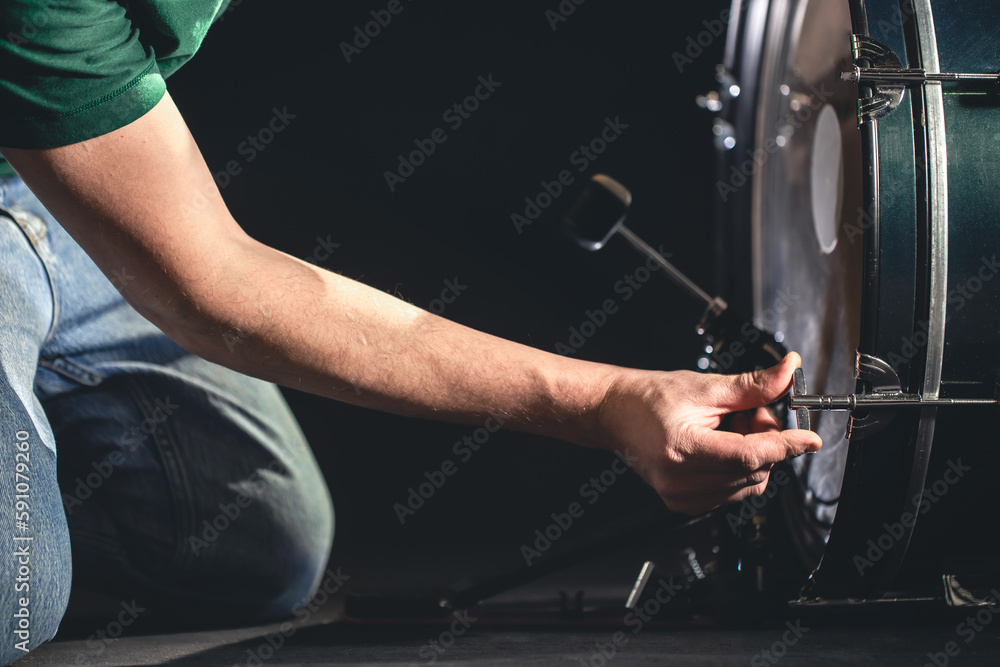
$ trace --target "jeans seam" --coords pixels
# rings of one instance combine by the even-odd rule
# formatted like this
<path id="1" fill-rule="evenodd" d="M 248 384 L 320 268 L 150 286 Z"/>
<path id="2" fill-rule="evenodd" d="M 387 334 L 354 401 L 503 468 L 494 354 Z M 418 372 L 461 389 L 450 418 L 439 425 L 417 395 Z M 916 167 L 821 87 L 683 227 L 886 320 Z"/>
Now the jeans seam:
<path id="1" fill-rule="evenodd" d="M 52 313 L 50 325 L 39 347 L 42 350 L 53 338 L 57 329 L 60 312 L 60 301 L 57 290 L 54 272 L 51 268 L 49 262 L 55 260 L 47 241 L 48 227 L 42 218 L 15 205 L 5 204 L 0 206 L 0 213 L 14 222 L 31 247 L 46 275 L 50 290 Z M 32 216 L 45 231 L 37 238 L 27 229 L 28 221 L 21 219 L 27 216 Z"/>
<path id="2" fill-rule="evenodd" d="M 178 448 L 168 425 L 165 421 L 149 434 L 151 441 L 155 444 L 162 464 L 173 506 L 175 527 L 176 545 L 167 567 L 168 573 L 174 575 L 186 571 L 191 561 L 186 548 L 187 536 L 194 534 L 193 518 L 195 513 L 193 505 L 189 501 L 192 497 L 192 492 L 182 465 L 177 460 Z M 155 402 L 141 383 L 131 379 L 127 382 L 131 387 L 133 399 L 144 417 L 152 417 L 155 409 Z"/>

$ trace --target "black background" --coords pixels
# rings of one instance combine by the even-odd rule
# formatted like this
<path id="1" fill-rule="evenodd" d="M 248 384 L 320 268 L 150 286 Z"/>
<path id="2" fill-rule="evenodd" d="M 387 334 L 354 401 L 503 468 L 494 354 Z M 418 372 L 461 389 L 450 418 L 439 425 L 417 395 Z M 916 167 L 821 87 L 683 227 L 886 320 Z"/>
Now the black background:
<path id="1" fill-rule="evenodd" d="M 706 288 L 714 288 L 713 221 L 717 201 L 710 115 L 694 103 L 695 96 L 715 87 L 714 67 L 722 58 L 724 34 L 679 71 L 672 54 L 686 50 L 727 7 L 726 2 L 680 3 L 596 0 L 584 2 L 553 30 L 544 12 L 558 9 L 559 0 L 482 2 L 402 0 L 403 9 L 349 64 L 339 47 L 387 3 L 373 0 L 329 3 L 239 3 L 212 29 L 200 53 L 167 84 L 214 172 L 236 159 L 242 169 L 221 190 L 238 221 L 255 237 L 294 256 L 312 257 L 319 237 L 341 245 L 321 265 L 426 308 L 455 277 L 468 288 L 443 313 L 449 319 L 552 352 L 605 298 L 616 298 L 621 309 L 576 353 L 580 358 L 647 368 L 693 368 L 699 346 L 693 330 L 702 309 L 659 274 L 625 303 L 612 287 L 644 262 L 619 238 L 599 253 L 584 252 L 559 234 L 555 223 L 580 186 L 595 173 L 607 172 L 631 189 L 634 199 L 629 225 Z M 370 548 L 404 550 L 422 544 L 485 543 L 516 548 L 575 499 L 580 485 L 609 465 L 608 455 L 521 433 L 499 432 L 467 463 L 460 463 L 450 449 L 471 427 L 400 418 L 289 391 L 288 398 L 326 474 L 337 508 L 337 552 Z M 659 501 L 631 474 L 588 511 L 590 529 Z M 456 460 L 458 472 L 402 526 L 392 508 L 446 459 Z M 576 181 L 536 222 L 519 234 L 510 218 L 565 168 Z M 449 138 L 393 193 L 383 174 L 440 126 Z M 629 126 L 583 174 L 570 164 L 570 154 L 599 135 L 608 116 Z M 444 110 L 473 93 L 480 75 L 503 83 L 456 131 L 441 120 Z M 296 116 L 250 163 L 239 144 L 268 125 L 275 108 Z"/>

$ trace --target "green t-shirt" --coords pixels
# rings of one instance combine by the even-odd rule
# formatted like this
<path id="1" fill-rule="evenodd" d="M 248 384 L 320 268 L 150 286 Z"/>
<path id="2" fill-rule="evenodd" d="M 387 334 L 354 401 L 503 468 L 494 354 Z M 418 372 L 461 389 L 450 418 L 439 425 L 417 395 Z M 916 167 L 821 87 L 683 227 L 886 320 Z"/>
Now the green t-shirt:
<path id="1" fill-rule="evenodd" d="M 0 0 L 0 146 L 19 148 L 49 148 L 75 143 L 113 131 L 141 117 L 161 99 L 166 89 L 164 79 L 193 56 L 214 20 L 225 10 L 230 0 Z M 13 174 L 9 165 L 0 158 L 0 176 Z"/>

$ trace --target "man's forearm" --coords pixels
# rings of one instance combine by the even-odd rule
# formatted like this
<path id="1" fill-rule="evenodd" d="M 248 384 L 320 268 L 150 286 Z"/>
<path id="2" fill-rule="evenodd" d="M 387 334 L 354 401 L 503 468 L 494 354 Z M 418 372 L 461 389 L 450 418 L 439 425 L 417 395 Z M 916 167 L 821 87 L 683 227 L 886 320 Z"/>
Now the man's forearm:
<path id="1" fill-rule="evenodd" d="M 2 149 L 36 194 L 107 275 L 122 268 L 136 278 L 122 294 L 140 312 L 185 347 L 209 360 L 286 386 L 397 413 L 471 422 L 482 421 L 491 413 L 503 413 L 506 425 L 586 443 L 588 425 L 611 377 L 610 367 L 567 359 L 502 340 L 441 319 L 389 295 L 298 260 L 251 240 L 232 218 L 195 143 L 168 95 L 151 112 L 124 128 L 79 144 L 44 150 Z M 204 205 L 184 206 L 201 194 Z"/>
<path id="2" fill-rule="evenodd" d="M 492 336 L 443 319 L 373 288 L 305 263 L 247 238 L 227 262 L 229 268 L 218 281 L 195 288 L 187 296 L 198 312 L 180 319 L 181 325 L 157 322 L 186 348 L 212 361 L 282 385 L 364 406 L 403 414 L 470 423 L 480 422 L 492 414 L 503 415 L 505 426 L 537 432 L 583 444 L 591 444 L 597 410 L 616 371 L 613 367 L 565 358 Z"/>
<path id="3" fill-rule="evenodd" d="M 787 392 L 798 357 L 793 354 L 769 371 L 733 377 L 628 370 L 561 357 L 493 337 L 441 319 L 382 292 L 322 270 L 251 240 L 232 218 L 190 133 L 167 95 L 151 111 L 124 128 L 77 144 L 38 150 L 0 148 L 42 202 L 109 277 L 121 268 L 136 277 L 122 293 L 141 313 L 190 350 L 222 365 L 294 388 L 382 410 L 473 423 L 502 414 L 505 427 L 533 431 L 582 444 L 632 449 L 637 461 L 633 468 L 674 508 L 691 514 L 763 493 L 772 464 L 820 447 L 819 437 L 809 431 L 785 431 L 764 407 Z M 740 433 L 716 431 L 726 413 L 752 411 Z M 204 194 L 202 207 L 180 205 Z"/>

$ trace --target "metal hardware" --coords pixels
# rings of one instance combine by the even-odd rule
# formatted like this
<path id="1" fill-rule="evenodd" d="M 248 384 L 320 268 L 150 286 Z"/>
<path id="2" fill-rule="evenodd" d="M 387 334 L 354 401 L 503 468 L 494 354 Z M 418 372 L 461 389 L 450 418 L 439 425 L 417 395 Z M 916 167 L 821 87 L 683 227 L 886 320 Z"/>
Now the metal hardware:
<path id="1" fill-rule="evenodd" d="M 901 393 L 884 395 L 876 394 L 820 395 L 802 395 L 792 397 L 792 409 L 836 411 L 852 411 L 858 408 L 869 407 L 883 408 L 898 407 L 950 406 L 957 405 L 993 405 L 998 402 L 994 399 L 952 399 L 946 398 L 928 399 L 915 394 L 908 394 Z"/>
<path id="2" fill-rule="evenodd" d="M 627 609 L 634 610 L 637 606 L 639 601 L 656 567 L 654 561 L 646 561 L 643 566 L 631 590 L 625 605 Z"/>
<path id="3" fill-rule="evenodd" d="M 704 95 L 700 95 L 696 97 L 696 104 L 700 107 L 712 112 L 718 112 L 722 110 L 723 106 L 718 92 L 714 91 L 710 91 Z"/>
<path id="4" fill-rule="evenodd" d="M 739 96 L 741 92 L 741 87 L 733 75 L 728 71 L 724 65 L 720 64 L 716 66 L 716 73 L 715 77 L 717 81 L 721 86 L 721 90 L 731 98 L 735 98 Z"/>
<path id="5" fill-rule="evenodd" d="M 790 409 L 795 411 L 796 416 L 797 428 L 803 430 L 811 430 L 811 415 L 808 407 L 800 407 L 793 403 L 794 400 L 808 395 L 807 390 L 804 372 L 801 368 L 797 368 L 794 372 L 793 379 L 793 391 L 790 397 Z"/>
<path id="6" fill-rule="evenodd" d="M 666 259 L 656 250 L 650 246 L 623 224 L 619 224 L 617 230 L 632 246 L 651 260 L 661 266 L 676 283 L 684 288 L 693 296 L 704 303 L 707 309 L 717 316 L 727 309 L 727 303 L 719 297 L 712 297 Z"/>
<path id="7" fill-rule="evenodd" d="M 871 88 L 871 97 L 858 100 L 858 126 L 883 117 L 896 108 L 902 101 L 905 95 L 905 85 L 897 83 L 864 84 Z M 890 48 L 876 41 L 861 35 L 851 35 L 852 51 L 855 71 L 860 81 L 861 61 L 867 61 L 871 68 L 878 70 L 902 70 L 901 60 Z"/>
<path id="8" fill-rule="evenodd" d="M 848 426 L 847 437 L 856 440 L 867 437 L 885 427 L 895 416 L 894 409 L 965 405 L 970 406 L 998 405 L 997 399 L 965 398 L 943 398 L 903 393 L 897 374 L 885 361 L 870 355 L 857 353 L 856 376 L 870 391 L 859 394 L 825 395 L 807 395 L 804 373 L 801 368 L 795 371 L 792 392 L 789 396 L 789 408 L 796 411 L 797 427 L 806 429 L 810 427 L 810 411 L 848 411 L 852 413 Z"/>
<path id="9" fill-rule="evenodd" d="M 698 367 L 702 370 L 742 372 L 771 366 L 785 356 L 786 351 L 773 334 L 755 327 L 751 322 L 732 312 L 723 298 L 710 295 L 624 224 L 631 204 L 631 194 L 622 184 L 604 174 L 595 174 L 563 216 L 564 230 L 582 247 L 589 250 L 600 250 L 617 233 L 702 304 L 705 310 L 695 330 L 706 342 L 706 355 L 698 359 Z"/>
<path id="10" fill-rule="evenodd" d="M 905 86 L 918 85 L 928 82 L 952 82 L 983 81 L 1000 83 L 1000 73 L 975 74 L 965 73 L 929 73 L 925 70 L 920 68 L 893 69 L 871 68 L 862 68 L 855 65 L 853 70 L 842 73 L 841 77 L 843 81 L 862 85 L 885 84 L 900 84 Z"/>
<path id="11" fill-rule="evenodd" d="M 713 90 L 696 97 L 695 102 L 699 107 L 716 114 L 723 112 L 729 102 L 741 95 L 741 88 L 737 81 L 726 69 L 724 65 L 717 65 L 716 70 L 716 79 L 720 86 L 719 90 Z M 720 151 L 726 151 L 734 149 L 737 143 L 735 129 L 731 123 L 717 117 L 712 128 L 715 139 L 716 148 Z"/>
<path id="12" fill-rule="evenodd" d="M 852 44 L 853 68 L 840 76 L 844 81 L 871 88 L 873 94 L 870 98 L 858 100 L 858 125 L 883 117 L 897 107 L 903 101 L 906 87 L 929 83 L 958 82 L 985 82 L 1000 83 L 1000 73 L 942 73 L 921 68 L 903 68 L 899 57 L 888 47 L 875 40 L 855 33 L 851 38 Z M 867 66 L 861 66 L 863 61 L 868 62 Z"/>
<path id="13" fill-rule="evenodd" d="M 715 139 L 716 148 L 721 151 L 725 151 L 734 149 L 737 143 L 734 125 L 722 119 L 716 119 L 712 129 Z"/>
<path id="14" fill-rule="evenodd" d="M 698 106 L 706 109 L 711 112 L 719 112 L 723 110 L 725 103 L 730 99 L 738 97 L 741 92 L 741 87 L 733 76 L 726 69 L 724 65 L 717 65 L 715 77 L 721 88 L 717 91 L 710 91 L 703 95 L 698 95 L 695 101 Z"/>
<path id="15" fill-rule="evenodd" d="M 581 246 L 589 250 L 600 250 L 616 232 L 626 239 L 635 249 L 658 265 L 677 283 L 696 299 L 704 304 L 709 314 L 717 316 L 726 311 L 727 305 L 723 299 L 711 296 L 696 284 L 655 249 L 644 241 L 624 224 L 632 199 L 631 194 L 625 186 L 609 176 L 597 173 L 564 216 L 565 228 Z"/>

